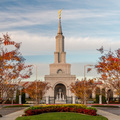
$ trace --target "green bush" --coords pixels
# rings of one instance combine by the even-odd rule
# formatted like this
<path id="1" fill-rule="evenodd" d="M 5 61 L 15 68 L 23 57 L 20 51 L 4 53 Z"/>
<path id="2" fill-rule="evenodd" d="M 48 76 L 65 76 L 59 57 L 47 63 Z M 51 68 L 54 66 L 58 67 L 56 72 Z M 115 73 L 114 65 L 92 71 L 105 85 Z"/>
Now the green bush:
<path id="1" fill-rule="evenodd" d="M 30 109 L 32 110 L 39 109 L 44 109 L 51 108 L 55 108 L 68 107 L 77 109 L 80 108 L 87 109 L 91 109 L 97 111 L 97 109 L 95 108 L 85 106 L 87 105 L 79 104 L 63 104 L 61 105 L 57 104 L 53 104 L 55 105 L 51 105 L 37 106 L 29 107 L 29 108 L 24 111 L 26 111 Z"/>
<path id="2" fill-rule="evenodd" d="M 87 107 L 87 109 L 93 110 L 97 111 L 97 109 L 93 107 Z"/>
<path id="3" fill-rule="evenodd" d="M 25 97 L 25 93 L 23 92 L 21 93 L 22 101 L 21 99 L 22 104 L 26 103 Z M 16 95 L 16 103 L 19 104 L 19 97 L 20 93 L 18 89 Z M 24 91 L 24 89 L 21 90 Z"/>
<path id="4" fill-rule="evenodd" d="M 25 92 L 22 92 L 22 104 L 26 103 L 25 96 Z M 21 90 L 24 91 L 24 89 Z"/>
<path id="5" fill-rule="evenodd" d="M 39 106 L 31 107 L 26 110 L 25 109 L 25 113 L 24 116 L 28 116 L 40 114 L 44 113 L 48 112 L 46 113 L 53 112 L 74 112 L 86 114 L 95 116 L 97 111 L 97 109 L 92 107 L 87 107 L 86 105 L 78 104 L 63 104 L 61 105 L 53 105 Z"/>
<path id="6" fill-rule="evenodd" d="M 96 94 L 96 99 L 94 103 L 99 103 L 99 96 L 100 95 Z M 106 103 L 106 99 L 105 96 L 102 95 L 102 103 Z"/>
<path id="7" fill-rule="evenodd" d="M 99 96 L 100 95 L 96 94 L 96 98 L 95 103 L 99 103 Z"/>
<path id="8" fill-rule="evenodd" d="M 17 89 L 16 96 L 16 102 L 18 105 L 19 101 L 19 91 Z"/>
<path id="9" fill-rule="evenodd" d="M 102 103 L 106 103 L 106 99 L 105 96 L 102 96 Z"/>

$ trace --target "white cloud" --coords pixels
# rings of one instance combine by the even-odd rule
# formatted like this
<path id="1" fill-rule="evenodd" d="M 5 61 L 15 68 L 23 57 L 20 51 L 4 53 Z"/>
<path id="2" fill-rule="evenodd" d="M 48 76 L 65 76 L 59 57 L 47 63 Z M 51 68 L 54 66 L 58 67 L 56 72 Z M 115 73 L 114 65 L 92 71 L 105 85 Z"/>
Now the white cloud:
<path id="1" fill-rule="evenodd" d="M 50 50 L 50 52 L 55 50 L 55 45 L 54 47 L 55 41 L 54 37 L 52 38 L 53 37 L 48 37 L 44 36 L 36 35 L 24 32 L 19 31 L 17 32 L 9 32 L 10 36 L 11 36 L 12 40 L 19 42 L 22 42 L 21 49 L 21 53 L 22 51 L 23 55 L 33 55 L 46 54 L 50 54 L 49 52 Z"/>
<path id="2" fill-rule="evenodd" d="M 90 50 L 94 51 L 102 46 L 104 46 L 105 49 L 109 49 L 110 47 L 114 49 L 120 48 L 119 47 L 120 41 L 113 41 L 112 39 L 104 38 L 90 37 L 80 37 L 74 38 L 76 37 L 69 37 L 71 38 L 66 38 L 65 42 L 66 46 L 66 49 L 70 51 L 79 51 L 77 52 L 84 51 L 90 51 Z"/>
<path id="3" fill-rule="evenodd" d="M 19 14 L 19 11 L 16 15 L 13 11 L 13 14 L 11 11 L 10 13 L 6 11 L 7 12 L 2 12 L 1 10 L 0 14 L 1 18 L 0 23 L 1 29 L 3 28 L 18 27 L 27 26 L 41 24 L 48 24 L 52 21 L 55 21 L 57 17 L 55 19 L 55 14 L 58 12 L 52 11 L 39 11 L 25 12 L 26 13 L 20 12 Z"/>
<path id="4" fill-rule="evenodd" d="M 49 54 L 53 54 L 55 50 L 56 40 L 55 41 L 55 36 L 51 37 L 47 36 L 43 36 L 38 34 L 32 34 L 21 31 L 13 31 L 9 32 L 9 34 L 11 37 L 11 39 L 17 42 L 22 42 L 21 51 L 23 55 L 34 55 Z M 113 49 L 118 49 L 120 44 L 120 41 L 115 41 L 111 39 L 104 38 L 84 37 L 66 37 L 65 40 L 65 50 L 66 52 L 69 51 L 74 53 L 79 52 L 88 51 L 88 52 L 92 50 L 92 51 L 96 51 L 96 49 L 101 48 L 99 47 L 104 46 L 105 49 L 109 49 L 111 47 Z"/>
<path id="5" fill-rule="evenodd" d="M 17 27 L 26 26 L 46 24 L 50 24 L 56 22 L 58 18 L 58 10 L 42 10 L 38 8 L 34 8 L 34 9 L 31 7 L 26 8 L 28 9 L 22 8 L 18 8 L 13 7 L 14 11 L 4 11 L 0 11 L 0 17 L 1 15 L 0 24 L 1 28 L 0 29 L 7 28 Z M 64 9 L 62 13 L 62 19 L 65 20 L 75 20 L 79 21 L 82 18 L 101 18 L 106 17 L 104 18 L 115 15 L 119 15 L 120 11 L 110 11 L 98 10 L 94 9 L 90 10 L 85 9 L 67 10 Z M 105 22 L 108 23 L 108 22 L 109 21 Z M 9 10 L 9 8 L 7 9 Z M 118 20 L 117 22 L 119 22 Z M 15 11 L 17 12 L 14 12 Z"/>

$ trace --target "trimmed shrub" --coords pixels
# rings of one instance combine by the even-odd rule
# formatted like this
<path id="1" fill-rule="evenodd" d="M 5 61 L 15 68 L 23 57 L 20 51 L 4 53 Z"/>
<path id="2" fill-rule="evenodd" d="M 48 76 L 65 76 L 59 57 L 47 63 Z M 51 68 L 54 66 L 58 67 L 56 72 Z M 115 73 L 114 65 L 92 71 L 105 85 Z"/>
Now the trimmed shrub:
<path id="1" fill-rule="evenodd" d="M 100 95 L 96 94 L 95 103 L 99 103 L 99 96 Z"/>
<path id="2" fill-rule="evenodd" d="M 63 107 L 76 108 L 87 108 L 87 106 L 82 104 L 65 104 L 59 105 L 61 104 L 57 105 L 59 104 L 53 104 L 55 105 L 50 105 L 38 106 L 34 106 L 27 109 L 27 110 L 30 109 L 35 110 L 33 109 L 38 109 L 51 108 L 59 108 Z"/>
<path id="3" fill-rule="evenodd" d="M 24 91 L 23 93 L 24 89 L 22 89 L 22 104 L 25 104 L 26 102 L 25 97 L 25 93 Z"/>
<path id="4" fill-rule="evenodd" d="M 106 99 L 105 96 L 102 95 L 102 103 L 105 104 L 106 103 Z"/>
<path id="5" fill-rule="evenodd" d="M 90 115 L 94 115 L 95 116 L 97 111 L 96 108 L 91 107 L 87 107 L 84 105 L 73 104 L 69 105 L 65 104 L 66 105 L 51 105 L 41 106 L 31 107 L 25 111 L 25 116 L 29 116 L 34 115 L 45 113 L 52 112 L 71 112 L 82 113 Z"/>

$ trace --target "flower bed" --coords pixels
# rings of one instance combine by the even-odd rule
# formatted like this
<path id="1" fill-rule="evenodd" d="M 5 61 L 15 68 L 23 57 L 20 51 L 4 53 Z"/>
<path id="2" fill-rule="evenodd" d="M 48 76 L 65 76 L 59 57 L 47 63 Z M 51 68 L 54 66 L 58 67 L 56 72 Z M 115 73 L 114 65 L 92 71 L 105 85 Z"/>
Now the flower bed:
<path id="1" fill-rule="evenodd" d="M 26 110 L 25 111 L 24 117 L 25 116 L 38 115 L 39 114 L 51 112 L 73 112 L 86 114 L 90 115 L 95 116 L 97 111 L 95 108 L 84 106 L 86 105 L 78 104 L 65 104 L 61 105 L 53 105 L 39 106 L 31 107 Z"/>

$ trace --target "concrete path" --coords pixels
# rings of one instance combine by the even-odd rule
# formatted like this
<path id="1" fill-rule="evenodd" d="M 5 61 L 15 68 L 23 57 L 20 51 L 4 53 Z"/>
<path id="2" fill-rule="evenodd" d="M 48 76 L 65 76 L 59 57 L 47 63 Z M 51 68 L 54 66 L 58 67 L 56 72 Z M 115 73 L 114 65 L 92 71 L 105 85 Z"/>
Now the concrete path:
<path id="1" fill-rule="evenodd" d="M 96 108 L 110 113 L 120 116 L 120 108 L 116 108 L 112 107 L 114 108 L 110 107 L 111 108 L 107 107 L 96 107 Z"/>
<path id="2" fill-rule="evenodd" d="M 109 119 L 107 120 L 120 120 L 120 115 L 116 115 L 102 110 L 98 109 L 97 114 L 104 116 L 107 118 Z M 19 111 L 12 113 L 11 113 L 0 118 L 0 120 L 15 120 L 15 119 L 23 114 L 25 109 Z"/>
<path id="3" fill-rule="evenodd" d="M 14 107 L 10 108 L 11 107 L 7 108 L 4 108 L 0 109 L 0 114 L 3 116 L 13 113 L 17 111 L 19 111 L 25 109 L 25 107 Z"/>
<path id="4" fill-rule="evenodd" d="M 97 113 L 98 114 L 103 116 L 107 118 L 109 119 L 107 120 L 120 120 L 120 116 L 118 115 L 113 114 L 99 109 L 96 110 L 98 110 Z"/>
<path id="5" fill-rule="evenodd" d="M 25 109 L 22 109 L 22 110 L 11 113 L 0 118 L 0 120 L 14 120 L 18 117 L 22 115 L 23 115 Z"/>

